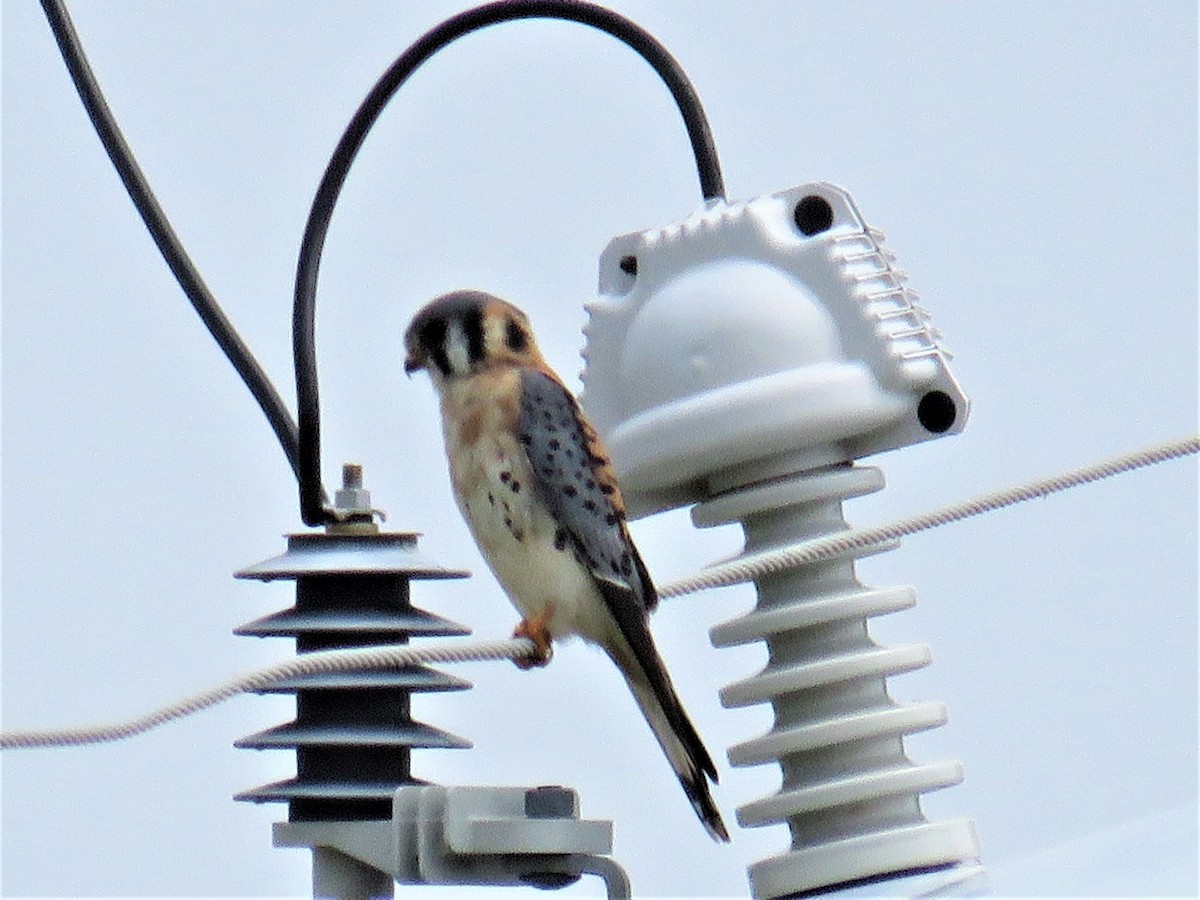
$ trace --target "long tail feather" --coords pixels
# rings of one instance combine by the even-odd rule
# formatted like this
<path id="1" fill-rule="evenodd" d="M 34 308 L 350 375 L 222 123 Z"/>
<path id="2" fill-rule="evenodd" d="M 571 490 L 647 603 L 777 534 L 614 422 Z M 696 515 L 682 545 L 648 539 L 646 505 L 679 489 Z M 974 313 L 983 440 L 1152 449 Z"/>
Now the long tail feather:
<path id="1" fill-rule="evenodd" d="M 710 792 L 709 781 L 717 782 L 716 767 L 677 695 L 668 672 L 650 634 L 645 606 L 633 596 L 631 587 L 596 578 L 596 585 L 613 617 L 616 632 L 601 643 L 624 676 L 641 710 L 667 757 L 699 818 L 715 841 L 729 841 L 729 835 Z"/>
<path id="2" fill-rule="evenodd" d="M 625 676 L 636 701 L 677 776 L 696 814 L 712 838 L 718 842 L 729 842 L 730 836 L 710 791 L 709 780 L 717 781 L 716 769 L 699 736 L 683 708 L 665 670 L 661 669 L 661 679 L 649 680 L 639 667 L 632 669 L 614 653 L 614 660 Z"/>

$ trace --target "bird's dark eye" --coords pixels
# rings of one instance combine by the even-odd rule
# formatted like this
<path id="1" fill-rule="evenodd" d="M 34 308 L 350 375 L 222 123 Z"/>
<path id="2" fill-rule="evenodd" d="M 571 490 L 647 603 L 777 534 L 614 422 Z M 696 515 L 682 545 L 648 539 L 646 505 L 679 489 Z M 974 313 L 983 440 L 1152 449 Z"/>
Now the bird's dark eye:
<path id="1" fill-rule="evenodd" d="M 420 345 L 428 351 L 434 351 L 443 344 L 447 330 L 447 325 L 445 320 L 441 318 L 435 318 L 426 322 L 419 328 L 418 337 Z"/>
<path id="2" fill-rule="evenodd" d="M 507 320 L 506 331 L 506 342 L 509 348 L 515 352 L 520 352 L 526 349 L 528 343 L 528 339 L 524 330 L 518 322 L 511 318 Z"/>

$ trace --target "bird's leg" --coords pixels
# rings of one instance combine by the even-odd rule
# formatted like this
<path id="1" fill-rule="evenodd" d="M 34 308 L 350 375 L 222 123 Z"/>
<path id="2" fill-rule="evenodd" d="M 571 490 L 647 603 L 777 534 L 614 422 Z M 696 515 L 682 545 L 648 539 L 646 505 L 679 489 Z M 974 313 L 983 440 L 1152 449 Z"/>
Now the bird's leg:
<path id="1" fill-rule="evenodd" d="M 514 659 L 514 663 L 523 670 L 548 665 L 553 655 L 553 650 L 548 626 L 555 608 L 555 604 L 551 603 L 530 619 L 523 619 L 514 630 L 513 637 L 522 637 L 530 639 L 534 645 L 534 655 Z"/>

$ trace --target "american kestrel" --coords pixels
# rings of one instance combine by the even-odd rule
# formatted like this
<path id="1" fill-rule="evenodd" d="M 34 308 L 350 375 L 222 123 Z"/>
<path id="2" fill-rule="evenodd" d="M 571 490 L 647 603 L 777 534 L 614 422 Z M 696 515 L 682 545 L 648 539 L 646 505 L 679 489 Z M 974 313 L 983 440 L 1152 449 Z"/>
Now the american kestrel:
<path id="1" fill-rule="evenodd" d="M 454 496 L 480 550 L 522 618 L 514 634 L 532 639 L 538 655 L 522 667 L 548 663 L 553 641 L 575 635 L 604 649 L 620 670 L 702 823 L 715 840 L 729 841 L 728 833 L 711 795 L 708 780 L 717 781 L 717 770 L 680 702 L 648 628 L 648 614 L 657 606 L 657 592 L 628 532 L 621 493 L 603 445 L 574 398 L 538 350 L 527 316 L 512 304 L 484 292 L 462 291 L 438 297 L 417 313 L 406 333 L 406 373 L 427 369 L 440 398 L 444 435 Z"/>

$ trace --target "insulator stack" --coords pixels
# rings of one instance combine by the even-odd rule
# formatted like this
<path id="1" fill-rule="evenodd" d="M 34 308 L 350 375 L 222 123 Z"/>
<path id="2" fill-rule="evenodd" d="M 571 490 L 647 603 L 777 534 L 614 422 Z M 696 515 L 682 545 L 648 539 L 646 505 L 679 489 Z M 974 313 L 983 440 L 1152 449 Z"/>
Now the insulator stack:
<path id="1" fill-rule="evenodd" d="M 413 748 L 467 748 L 471 742 L 411 718 L 412 693 L 469 689 L 469 682 L 425 666 L 412 666 L 394 671 L 364 671 L 310 675 L 276 683 L 265 691 L 296 694 L 296 720 L 236 741 L 237 747 L 257 749 L 295 749 L 297 777 L 239 793 L 238 800 L 288 802 L 289 821 L 390 819 L 393 795 L 398 786 L 420 783 L 411 773 L 410 758 Z M 296 606 L 243 625 L 235 631 L 241 635 L 295 638 L 297 653 L 408 642 L 412 638 L 470 634 L 468 628 L 411 606 L 410 585 L 412 580 L 466 577 L 467 573 L 435 566 L 418 553 L 416 533 L 379 533 L 371 524 L 330 525 L 329 531 L 289 535 L 287 552 L 238 572 L 236 577 L 263 580 L 287 579 L 296 581 Z"/>
<path id="2" fill-rule="evenodd" d="M 969 402 L 954 378 L 941 337 L 880 232 L 868 224 L 848 192 L 832 184 L 816 182 L 743 202 L 712 201 L 682 222 L 614 238 L 600 259 L 600 295 L 589 307 L 585 408 L 608 443 L 632 517 L 691 504 L 696 525 L 741 522 L 750 554 L 844 530 L 842 501 L 883 487 L 879 471 L 852 465 L 859 458 L 959 433 L 966 425 Z M 869 637 L 868 618 L 912 606 L 916 595 L 908 588 L 870 590 L 858 582 L 853 565 L 859 553 L 758 578 L 758 609 L 711 632 L 718 647 L 764 641 L 770 655 L 766 669 L 721 691 L 727 707 L 771 702 L 776 716 L 771 732 L 729 749 L 733 765 L 780 764 L 781 791 L 739 808 L 742 826 L 785 824 L 792 830 L 788 851 L 750 866 L 753 895 L 767 900 L 971 862 L 980 852 L 970 821 L 926 822 L 920 808 L 920 794 L 962 780 L 958 762 L 916 765 L 905 755 L 904 736 L 945 722 L 942 704 L 896 705 L 886 679 L 929 664 L 927 646 L 881 647 Z"/>
<path id="3" fill-rule="evenodd" d="M 955 760 L 917 765 L 906 756 L 903 736 L 945 724 L 948 709 L 941 703 L 898 704 L 889 694 L 887 677 L 928 666 L 931 653 L 926 645 L 883 647 L 871 640 L 868 618 L 909 608 L 917 601 L 912 587 L 870 589 L 856 579 L 854 557 L 892 548 L 886 545 L 759 578 L 757 609 L 711 630 L 713 645 L 724 647 L 765 641 L 770 655 L 762 672 L 724 688 L 720 698 L 727 708 L 771 702 L 776 717 L 769 733 L 730 748 L 729 759 L 735 767 L 779 763 L 783 781 L 777 794 L 740 807 L 737 820 L 744 828 L 783 823 L 792 831 L 789 851 L 750 866 L 753 896 L 766 899 L 908 871 L 951 866 L 978 853 L 973 825 L 965 820 L 930 823 L 920 810 L 920 794 L 960 783 L 964 768 Z M 884 481 L 878 468 L 839 466 L 764 486 L 735 491 L 695 507 L 692 520 L 701 527 L 741 521 L 746 537 L 746 552 L 755 553 L 846 529 L 841 501 L 881 489 Z"/>

